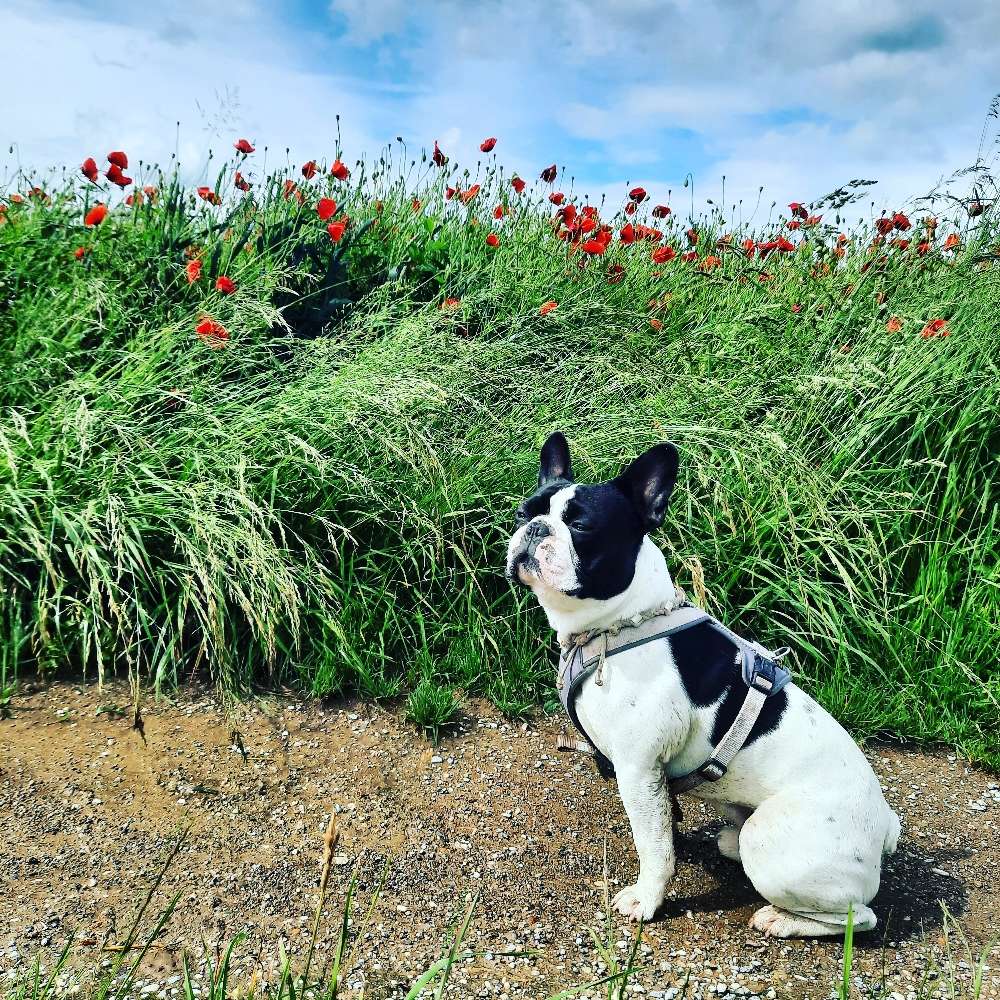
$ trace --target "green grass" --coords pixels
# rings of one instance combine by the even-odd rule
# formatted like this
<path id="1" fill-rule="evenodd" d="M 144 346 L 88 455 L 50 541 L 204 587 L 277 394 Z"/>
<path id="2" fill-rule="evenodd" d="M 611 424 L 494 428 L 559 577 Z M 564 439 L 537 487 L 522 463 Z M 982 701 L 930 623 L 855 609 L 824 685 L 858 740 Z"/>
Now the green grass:
<path id="1" fill-rule="evenodd" d="M 139 165 L 128 173 L 160 193 L 130 207 L 74 174 L 15 179 L 0 232 L 0 692 L 28 672 L 131 676 L 161 689 L 205 674 L 229 692 L 288 684 L 317 697 L 348 691 L 386 699 L 425 685 L 486 696 L 514 716 L 553 703 L 551 645 L 542 614 L 500 576 L 513 507 L 534 484 L 539 444 L 553 428 L 568 432 L 580 478 L 609 477 L 642 448 L 667 437 L 680 447 L 683 472 L 660 542 L 678 581 L 733 626 L 793 650 L 799 680 L 855 732 L 950 743 L 977 759 L 1000 765 L 998 454 L 1000 450 L 1000 281 L 997 209 L 942 215 L 925 256 L 914 250 L 925 234 L 915 212 L 911 248 L 871 247 L 874 220 L 839 219 L 836 199 L 813 208 L 824 217 L 798 249 L 763 259 L 740 246 L 782 231 L 778 215 L 741 225 L 737 213 L 654 221 L 664 241 L 684 250 L 690 224 L 699 230 L 699 261 L 652 262 L 650 242 L 613 243 L 592 259 L 554 238 L 546 184 L 516 195 L 492 156 L 463 174 L 412 159 L 396 144 L 345 181 L 258 169 L 263 153 L 223 164 L 216 183 L 224 203 L 212 208 L 173 178 Z M 327 194 L 351 217 L 345 237 L 334 246 L 313 206 Z M 194 332 L 207 315 L 231 334 L 220 350 Z M 113 206 L 101 226 L 84 228 L 83 213 L 99 197 Z M 443 198 L 445 184 L 466 188 L 483 185 L 469 205 Z M 256 183 L 248 196 L 231 190 L 235 167 Z M 618 205 L 600 211 L 617 233 L 628 220 Z M 952 335 L 922 338 L 925 323 L 941 318 Z M 305 200 L 283 196 L 285 177 L 295 176 Z M 213 290 L 222 273 L 237 283 L 229 297 Z M 184 268 L 194 254 L 204 266 L 192 285 Z M 48 195 L 10 202 L 37 183 Z M 834 254 L 840 231 L 849 235 L 842 260 Z M 959 249 L 944 252 L 946 234 L 959 236 Z"/>

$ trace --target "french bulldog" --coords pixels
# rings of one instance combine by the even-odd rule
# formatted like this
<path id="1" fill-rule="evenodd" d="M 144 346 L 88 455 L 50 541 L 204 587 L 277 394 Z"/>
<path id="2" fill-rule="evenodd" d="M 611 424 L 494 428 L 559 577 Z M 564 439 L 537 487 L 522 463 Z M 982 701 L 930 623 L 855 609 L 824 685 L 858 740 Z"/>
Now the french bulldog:
<path id="1" fill-rule="evenodd" d="M 868 905 L 879 890 L 882 856 L 895 850 L 901 828 L 866 757 L 845 730 L 804 691 L 790 683 L 768 701 L 723 777 L 703 783 L 689 793 L 713 805 L 726 822 L 717 839 L 721 855 L 741 863 L 751 883 L 768 903 L 754 913 L 750 926 L 777 938 L 842 934 L 851 910 L 856 931 L 874 928 L 877 917 Z M 733 642 L 705 623 L 616 654 L 599 682 L 591 675 L 581 687 L 574 706 L 588 739 L 613 765 L 639 859 L 639 879 L 613 897 L 616 910 L 632 920 L 652 918 L 676 869 L 668 782 L 705 764 L 746 693 Z M 583 632 L 603 629 L 674 601 L 677 594 L 663 554 L 648 535 L 662 525 L 678 473 L 679 453 L 671 443 L 658 444 L 639 456 L 612 480 L 592 485 L 575 484 L 567 438 L 555 432 L 542 447 L 537 489 L 518 506 L 507 556 L 507 575 L 533 591 L 562 644 Z"/>

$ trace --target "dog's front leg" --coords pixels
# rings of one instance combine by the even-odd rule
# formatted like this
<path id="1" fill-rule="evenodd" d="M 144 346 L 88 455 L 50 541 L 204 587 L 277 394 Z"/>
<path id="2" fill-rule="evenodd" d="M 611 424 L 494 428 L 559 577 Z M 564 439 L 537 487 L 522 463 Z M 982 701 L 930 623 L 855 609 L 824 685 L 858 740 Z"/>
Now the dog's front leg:
<path id="1" fill-rule="evenodd" d="M 651 919 L 664 897 L 666 886 L 675 871 L 672 818 L 666 775 L 658 759 L 650 766 L 616 766 L 619 790 L 628 816 L 639 859 L 639 876 L 636 883 L 623 889 L 614 897 L 613 905 L 622 914 L 634 920 Z"/>

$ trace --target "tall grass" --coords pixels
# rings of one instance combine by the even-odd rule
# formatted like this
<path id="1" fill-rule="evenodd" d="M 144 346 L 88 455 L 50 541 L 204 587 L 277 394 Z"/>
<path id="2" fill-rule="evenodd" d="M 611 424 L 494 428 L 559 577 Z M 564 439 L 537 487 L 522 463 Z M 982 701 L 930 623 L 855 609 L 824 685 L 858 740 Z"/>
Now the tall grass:
<path id="1" fill-rule="evenodd" d="M 824 220 L 791 234 L 777 214 L 741 223 L 740 209 L 680 220 L 600 206 L 617 234 L 627 222 L 652 222 L 680 252 L 697 230 L 697 260 L 654 263 L 651 241 L 620 242 L 592 258 L 557 237 L 544 183 L 517 195 L 493 156 L 470 169 L 437 168 L 395 145 L 341 183 L 322 171 L 309 182 L 290 168 L 265 173 L 238 156 L 217 175 L 218 207 L 149 167 L 131 173 L 158 193 L 128 207 L 118 195 L 101 226 L 81 225 L 99 192 L 81 177 L 17 178 L 18 191 L 41 186 L 45 194 L 4 201 L 0 239 L 0 690 L 28 670 L 96 675 L 122 671 L 164 687 L 204 672 L 229 691 L 282 683 L 319 696 L 349 690 L 384 698 L 424 684 L 481 693 L 515 715 L 550 700 L 551 666 L 542 616 L 500 578 L 509 513 L 535 480 L 538 443 L 555 427 L 569 433 L 579 477 L 608 477 L 641 448 L 668 437 L 682 450 L 682 479 L 660 541 L 677 579 L 736 627 L 797 651 L 796 672 L 829 709 L 862 732 L 948 742 L 981 759 L 998 763 L 1000 577 L 997 570 L 1000 240 L 994 203 L 958 203 L 934 225 L 880 237 L 873 217 L 847 222 L 849 190 L 812 207 Z M 351 220 L 335 245 L 314 207 L 328 195 Z M 783 230 L 797 247 L 765 256 L 742 241 L 765 242 Z M 226 343 L 194 333 L 204 315 L 227 328 Z M 248 195 L 230 191 L 235 169 L 256 183 Z M 933 319 L 945 319 L 950 337 L 920 335 Z M 443 189 L 482 186 L 467 205 Z M 213 290 L 219 274 L 236 281 L 232 296 Z M 197 257 L 203 272 L 189 284 L 185 265 Z"/>

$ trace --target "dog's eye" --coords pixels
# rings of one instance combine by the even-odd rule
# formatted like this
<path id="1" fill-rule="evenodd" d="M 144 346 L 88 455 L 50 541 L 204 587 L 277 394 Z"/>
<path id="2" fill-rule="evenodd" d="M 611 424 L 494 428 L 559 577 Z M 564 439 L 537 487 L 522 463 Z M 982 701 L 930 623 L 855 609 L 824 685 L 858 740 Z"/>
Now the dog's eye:
<path id="1" fill-rule="evenodd" d="M 529 516 L 523 508 L 518 508 L 515 512 L 514 518 L 516 526 L 521 526 L 529 520 Z"/>
<path id="2" fill-rule="evenodd" d="M 587 521 L 576 519 L 569 524 L 569 527 L 572 531 L 580 533 L 586 533 L 593 530 L 592 525 Z"/>

